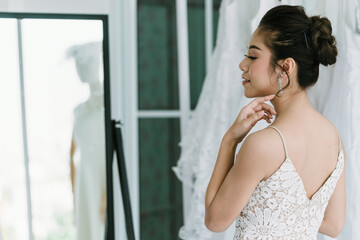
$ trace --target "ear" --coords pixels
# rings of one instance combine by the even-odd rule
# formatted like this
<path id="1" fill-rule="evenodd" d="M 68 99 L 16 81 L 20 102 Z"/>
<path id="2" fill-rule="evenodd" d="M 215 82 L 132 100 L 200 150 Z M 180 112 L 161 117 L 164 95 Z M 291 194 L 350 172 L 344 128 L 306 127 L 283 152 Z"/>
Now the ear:
<path id="1" fill-rule="evenodd" d="M 286 58 L 286 59 L 279 61 L 279 65 L 283 67 L 283 70 L 281 71 L 285 70 L 289 76 L 293 74 L 295 72 L 296 68 L 296 63 L 294 59 L 292 58 Z M 286 74 L 285 75 L 286 77 Z"/>

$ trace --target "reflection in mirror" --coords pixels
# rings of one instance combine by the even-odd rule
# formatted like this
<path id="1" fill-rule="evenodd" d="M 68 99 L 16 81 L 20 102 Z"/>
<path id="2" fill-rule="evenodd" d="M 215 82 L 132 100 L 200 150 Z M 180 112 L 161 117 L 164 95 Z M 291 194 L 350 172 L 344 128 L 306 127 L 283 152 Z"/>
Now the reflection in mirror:
<path id="1" fill-rule="evenodd" d="M 98 236 L 93 239 L 101 239 L 104 234 L 105 211 L 106 199 L 105 166 L 105 139 L 104 112 L 103 89 L 99 79 L 100 56 L 102 44 L 99 42 L 76 45 L 72 47 L 68 50 L 68 56 L 75 58 L 76 69 L 81 82 L 88 84 L 90 91 L 90 95 L 86 101 L 78 105 L 74 111 L 74 124 L 70 155 L 71 165 L 71 178 L 74 196 L 75 196 L 75 212 L 77 227 L 78 239 L 92 239 L 91 235 L 92 236 Z M 76 169 L 74 162 L 74 153 L 78 148 L 80 152 L 80 160 Z M 98 211 L 93 211 L 93 209 L 98 209 Z"/>
<path id="2" fill-rule="evenodd" d="M 0 39 L 0 61 L 2 68 L 0 72 L 0 80 L 4 88 L 0 96 L 0 114 L 5 117 L 0 118 L 0 144 L 6 148 L 0 147 L 0 240 L 17 240 L 32 239 L 28 236 L 33 234 L 33 239 L 60 240 L 74 239 L 87 240 L 104 239 L 106 200 L 104 97 L 103 84 L 104 75 L 102 57 L 103 24 L 101 20 L 25 19 L 21 20 L 2 18 L 0 22 L 0 27 L 5 34 Z M 28 171 L 29 177 L 25 178 Z M 23 84 L 23 96 L 21 89 Z"/>

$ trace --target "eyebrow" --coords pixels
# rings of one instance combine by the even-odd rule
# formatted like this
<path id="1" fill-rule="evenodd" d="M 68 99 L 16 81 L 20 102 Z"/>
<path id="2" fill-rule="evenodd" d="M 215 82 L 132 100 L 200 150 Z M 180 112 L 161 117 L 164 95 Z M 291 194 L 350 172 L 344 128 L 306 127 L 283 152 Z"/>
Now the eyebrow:
<path id="1" fill-rule="evenodd" d="M 252 49 L 253 48 L 257 49 L 261 51 L 261 49 L 255 45 L 251 45 L 247 48 Z"/>

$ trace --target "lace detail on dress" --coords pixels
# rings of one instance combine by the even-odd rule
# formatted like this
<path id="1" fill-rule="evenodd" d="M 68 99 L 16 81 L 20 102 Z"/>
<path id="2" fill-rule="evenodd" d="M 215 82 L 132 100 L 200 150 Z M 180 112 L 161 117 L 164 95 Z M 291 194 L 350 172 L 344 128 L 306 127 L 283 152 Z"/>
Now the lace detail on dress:
<path id="1" fill-rule="evenodd" d="M 277 171 L 269 178 L 259 183 L 249 201 L 236 220 L 236 228 L 234 240 L 243 239 L 302 239 L 300 240 L 316 239 L 317 233 L 321 225 L 328 202 L 335 188 L 337 182 L 343 170 L 344 164 L 344 155 L 342 150 L 340 150 L 336 166 L 329 177 L 315 194 L 309 199 L 307 195 L 301 178 L 297 172 L 290 158 L 288 156 Z"/>

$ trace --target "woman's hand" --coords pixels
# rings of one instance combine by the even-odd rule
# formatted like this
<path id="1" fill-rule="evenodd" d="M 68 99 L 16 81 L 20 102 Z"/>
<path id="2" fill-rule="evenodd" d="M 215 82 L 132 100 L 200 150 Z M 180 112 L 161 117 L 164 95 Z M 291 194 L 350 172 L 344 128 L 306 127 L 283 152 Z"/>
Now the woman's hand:
<path id="1" fill-rule="evenodd" d="M 241 110 L 235 121 L 225 135 L 229 136 L 230 138 L 235 139 L 238 143 L 242 141 L 250 130 L 254 127 L 257 122 L 262 119 L 266 120 L 269 123 L 271 123 L 270 118 L 271 120 L 276 113 L 273 107 L 265 103 L 267 101 L 272 99 L 276 95 L 268 95 L 270 96 L 260 97 L 256 98 Z"/>

